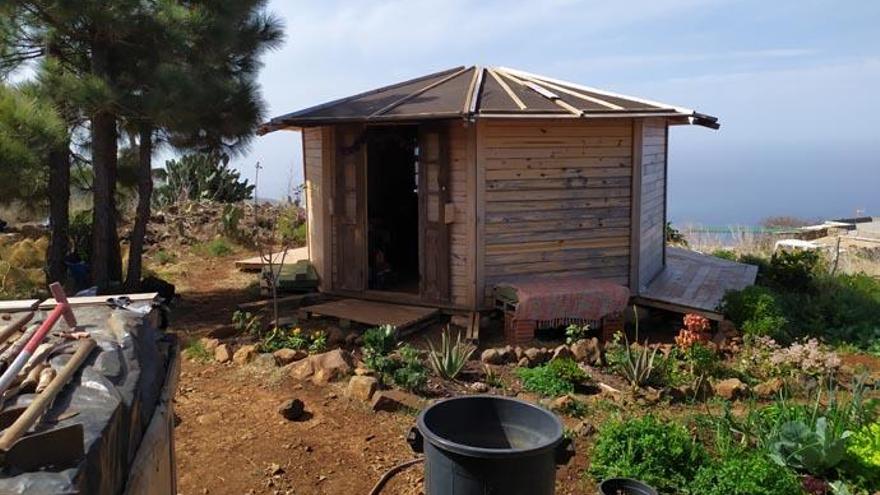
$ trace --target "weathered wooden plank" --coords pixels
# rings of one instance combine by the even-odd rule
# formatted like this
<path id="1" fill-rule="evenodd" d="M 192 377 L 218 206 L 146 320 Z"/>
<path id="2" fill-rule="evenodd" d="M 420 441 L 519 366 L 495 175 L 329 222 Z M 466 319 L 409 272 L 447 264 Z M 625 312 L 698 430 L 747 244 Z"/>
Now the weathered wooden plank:
<path id="1" fill-rule="evenodd" d="M 587 219 L 591 218 L 600 219 L 613 219 L 622 218 L 629 219 L 629 207 L 617 207 L 615 208 L 589 208 L 577 209 L 571 208 L 555 210 L 532 210 L 517 212 L 492 212 L 487 214 L 486 219 L 487 224 L 498 223 L 506 223 L 548 220 L 581 219 Z"/>
<path id="2" fill-rule="evenodd" d="M 613 267 L 619 267 L 625 270 L 628 266 L 629 260 L 629 256 L 618 256 L 614 257 L 604 257 L 575 260 L 535 262 L 515 264 L 493 265 L 487 265 L 486 274 L 490 277 L 504 275 L 525 274 L 568 271 L 575 270 L 603 269 Z"/>
<path id="3" fill-rule="evenodd" d="M 630 188 L 619 188 L 595 189 L 570 189 L 525 191 L 486 191 L 486 198 L 488 202 L 513 201 L 538 201 L 555 200 L 578 199 L 601 198 L 613 198 L 628 197 L 630 193 Z"/>
<path id="4" fill-rule="evenodd" d="M 540 159 L 593 157 L 627 157 L 631 156 L 629 152 L 626 148 L 616 147 L 609 148 L 591 147 L 555 147 L 553 148 L 538 148 L 518 149 L 502 148 L 486 149 L 486 156 L 489 158 L 536 158 Z"/>
<path id="5" fill-rule="evenodd" d="M 489 212 L 515 212 L 530 211 L 553 210 L 572 208 L 616 207 L 625 206 L 629 206 L 629 196 L 625 197 L 605 198 L 592 198 L 568 200 L 544 201 L 514 201 L 494 202 L 485 206 Z"/>
<path id="6" fill-rule="evenodd" d="M 486 245 L 486 252 L 487 256 L 498 254 L 513 253 L 524 253 L 542 251 L 548 251 L 572 249 L 593 248 L 603 248 L 624 247 L 628 246 L 629 236 L 622 237 L 595 238 L 583 239 L 565 239 L 552 241 L 534 242 L 517 242 L 506 244 L 502 244 Z"/>
<path id="7" fill-rule="evenodd" d="M 595 258 L 602 257 L 625 256 L 629 254 L 629 246 L 619 246 L 621 247 L 601 248 L 571 249 L 556 251 L 545 251 L 518 253 L 495 254 L 487 256 L 486 261 L 487 266 L 495 266 L 508 264 L 525 263 L 548 261 L 560 261 Z"/>
<path id="8" fill-rule="evenodd" d="M 546 179 L 496 180 L 487 180 L 486 186 L 488 191 L 499 190 L 522 190 L 522 191 L 533 190 L 595 188 L 620 188 L 628 185 L 631 180 L 627 177 L 571 177 L 573 178 L 555 179 Z"/>
<path id="9" fill-rule="evenodd" d="M 553 179 L 591 177 L 624 177 L 629 178 L 631 174 L 629 167 L 581 167 L 559 168 L 518 169 L 496 170 L 487 171 L 487 180 L 491 181 L 496 180 L 537 179 Z"/>
<path id="10" fill-rule="evenodd" d="M 487 147 L 491 149 L 506 148 L 506 149 L 539 148 L 582 147 L 624 147 L 630 145 L 630 137 L 626 136 L 609 137 L 605 136 L 581 137 L 547 137 L 539 138 L 519 137 L 515 138 L 507 137 L 489 137 L 486 141 Z"/>
<path id="11" fill-rule="evenodd" d="M 568 168 L 608 167 L 630 168 L 631 162 L 631 155 L 627 155 L 608 157 L 571 157 L 539 158 L 517 157 L 487 159 L 486 164 L 486 170 L 496 170 L 529 169 Z"/>
<path id="12" fill-rule="evenodd" d="M 611 218 L 607 219 L 589 218 L 581 219 L 552 220 L 542 221 L 515 222 L 495 223 L 488 223 L 486 229 L 486 233 L 491 235 L 520 232 L 564 232 L 577 229 L 598 229 L 614 227 L 629 227 L 630 218 Z M 566 234 L 560 234 L 561 237 Z"/>

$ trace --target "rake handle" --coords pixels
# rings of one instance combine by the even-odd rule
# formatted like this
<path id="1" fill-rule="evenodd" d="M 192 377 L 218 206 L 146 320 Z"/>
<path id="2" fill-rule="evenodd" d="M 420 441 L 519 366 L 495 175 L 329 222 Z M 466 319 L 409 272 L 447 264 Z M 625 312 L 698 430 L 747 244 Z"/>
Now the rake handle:
<path id="1" fill-rule="evenodd" d="M 72 377 L 96 346 L 94 339 L 89 338 L 82 341 L 73 355 L 61 369 L 46 389 L 34 399 L 12 425 L 7 428 L 0 437 L 0 451 L 7 452 L 36 422 L 45 412 L 56 396 Z"/>

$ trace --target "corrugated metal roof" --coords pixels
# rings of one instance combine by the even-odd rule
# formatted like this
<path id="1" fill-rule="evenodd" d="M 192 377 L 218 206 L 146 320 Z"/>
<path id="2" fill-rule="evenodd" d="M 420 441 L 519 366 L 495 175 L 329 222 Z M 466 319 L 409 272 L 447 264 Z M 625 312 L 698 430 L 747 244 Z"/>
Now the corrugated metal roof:
<path id="1" fill-rule="evenodd" d="M 262 125 L 260 129 L 261 134 L 281 129 L 348 122 L 412 121 L 442 118 L 502 118 L 506 117 L 581 118 L 661 116 L 687 118 L 690 123 L 715 128 L 719 127 L 717 118 L 685 108 L 632 96 L 628 96 L 504 67 L 461 66 L 347 97 L 277 117 Z"/>

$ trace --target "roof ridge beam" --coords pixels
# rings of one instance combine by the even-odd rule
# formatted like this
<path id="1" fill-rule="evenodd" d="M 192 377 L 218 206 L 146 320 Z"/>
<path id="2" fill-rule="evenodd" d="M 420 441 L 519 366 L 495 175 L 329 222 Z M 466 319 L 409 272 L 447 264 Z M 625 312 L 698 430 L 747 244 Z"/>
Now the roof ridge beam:
<path id="1" fill-rule="evenodd" d="M 483 83 L 485 68 L 476 64 L 474 76 L 469 87 L 465 101 L 463 111 L 467 115 L 472 115 L 476 113 L 480 94 Z"/>
<path id="2" fill-rule="evenodd" d="M 502 88 L 511 99 L 519 108 L 521 110 L 527 109 L 527 105 L 517 96 L 505 81 L 501 78 L 496 70 L 492 68 L 486 68 L 490 74 Z"/>
<path id="3" fill-rule="evenodd" d="M 474 67 L 465 67 L 445 77 L 407 95 L 383 107 L 369 115 L 367 118 L 368 119 L 381 115 L 402 104 L 440 85 L 445 83 L 454 78 L 473 68 Z"/>

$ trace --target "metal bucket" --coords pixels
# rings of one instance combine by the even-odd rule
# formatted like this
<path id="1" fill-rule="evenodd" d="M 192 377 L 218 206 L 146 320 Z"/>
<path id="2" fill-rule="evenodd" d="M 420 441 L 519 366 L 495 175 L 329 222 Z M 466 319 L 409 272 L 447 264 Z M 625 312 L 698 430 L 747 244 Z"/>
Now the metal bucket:
<path id="1" fill-rule="evenodd" d="M 414 451 L 425 453 L 425 495 L 483 495 L 487 494 L 524 495 L 552 495 L 555 490 L 555 470 L 557 465 L 566 464 L 574 454 L 573 444 L 564 437 L 562 424 L 556 416 L 545 409 L 521 400 L 485 395 L 451 398 L 438 402 L 421 411 L 416 426 L 411 429 L 408 440 Z"/>

